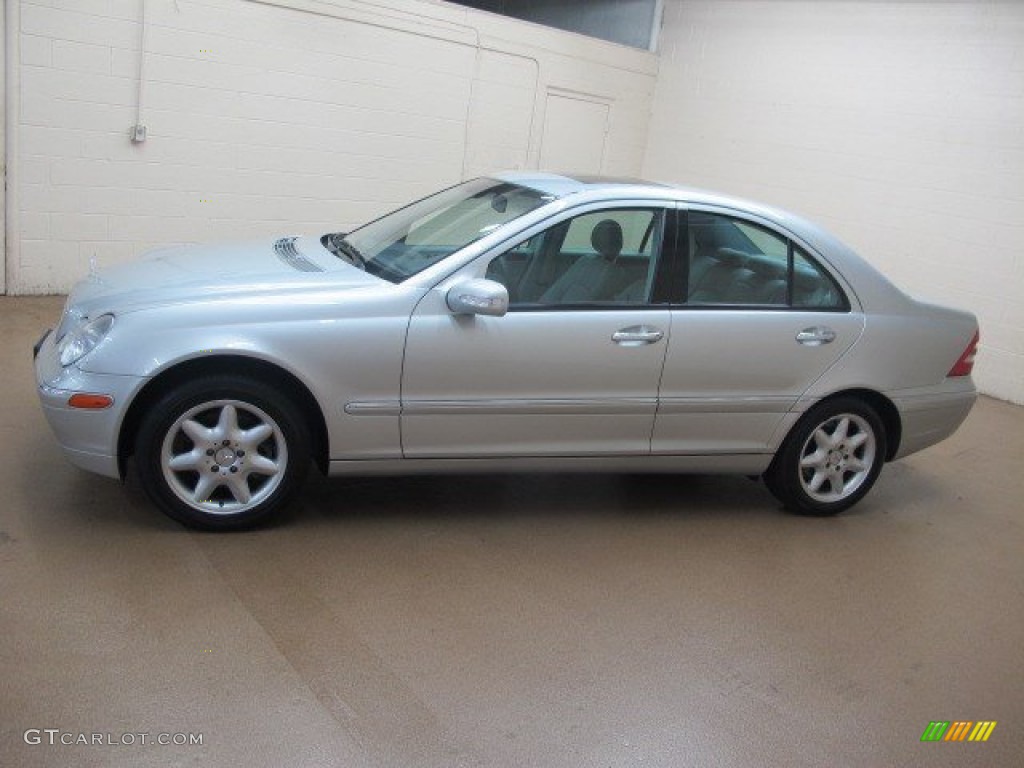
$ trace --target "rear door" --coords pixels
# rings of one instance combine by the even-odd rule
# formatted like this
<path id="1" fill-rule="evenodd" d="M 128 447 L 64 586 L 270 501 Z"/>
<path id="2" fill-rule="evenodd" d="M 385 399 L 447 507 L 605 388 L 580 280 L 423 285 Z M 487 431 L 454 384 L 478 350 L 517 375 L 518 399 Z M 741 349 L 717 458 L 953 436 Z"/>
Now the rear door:
<path id="1" fill-rule="evenodd" d="M 679 303 L 672 307 L 672 333 L 661 383 L 652 453 L 761 453 L 768 450 L 774 431 L 804 391 L 854 344 L 864 329 L 864 315 L 853 307 L 840 282 L 804 247 L 760 221 L 731 212 L 709 208 L 680 211 L 679 266 L 674 276 Z"/>

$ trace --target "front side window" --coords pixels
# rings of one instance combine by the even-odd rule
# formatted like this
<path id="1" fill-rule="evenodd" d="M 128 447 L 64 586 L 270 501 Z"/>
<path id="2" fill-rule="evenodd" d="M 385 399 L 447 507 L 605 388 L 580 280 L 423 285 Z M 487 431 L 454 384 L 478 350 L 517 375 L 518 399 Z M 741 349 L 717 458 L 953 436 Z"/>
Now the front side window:
<path id="1" fill-rule="evenodd" d="M 686 304 L 694 306 L 722 306 L 789 307 L 805 309 L 844 310 L 848 307 L 845 297 L 831 276 L 820 267 L 805 250 L 778 233 L 743 219 L 700 211 L 689 211 L 689 238 Z"/>
<path id="2" fill-rule="evenodd" d="M 369 273 L 396 283 L 409 278 L 504 225 L 553 200 L 554 196 L 534 189 L 487 178 L 479 178 L 455 186 L 386 215 L 346 235 L 324 235 L 323 242 L 334 254 L 363 268 Z"/>
<path id="3" fill-rule="evenodd" d="M 563 221 L 519 244 L 492 260 L 488 266 L 486 276 L 505 285 L 509 292 L 511 309 L 582 308 L 593 306 L 630 306 L 648 303 L 660 254 L 664 222 L 664 210 L 623 208 L 591 212 Z"/>

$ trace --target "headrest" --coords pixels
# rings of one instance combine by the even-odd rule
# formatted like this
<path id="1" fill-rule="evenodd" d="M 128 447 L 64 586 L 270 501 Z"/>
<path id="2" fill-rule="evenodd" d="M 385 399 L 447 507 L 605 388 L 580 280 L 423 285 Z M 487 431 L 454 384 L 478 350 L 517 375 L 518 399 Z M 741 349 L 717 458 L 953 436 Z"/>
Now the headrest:
<path id="1" fill-rule="evenodd" d="M 785 280 L 787 275 L 787 267 L 786 263 L 777 261 L 768 260 L 773 257 L 761 257 L 763 258 L 752 257 L 747 260 L 746 267 L 752 270 L 764 279 L 778 280 L 779 279 Z"/>
<path id="2" fill-rule="evenodd" d="M 747 266 L 748 254 L 738 250 L 726 247 L 719 247 L 715 253 L 715 259 L 721 263 L 734 268 L 738 268 Z"/>
<path id="3" fill-rule="evenodd" d="M 593 229 L 591 237 L 592 247 L 605 258 L 614 259 L 620 254 L 623 244 L 623 233 L 619 223 L 611 219 L 606 219 L 599 222 Z"/>

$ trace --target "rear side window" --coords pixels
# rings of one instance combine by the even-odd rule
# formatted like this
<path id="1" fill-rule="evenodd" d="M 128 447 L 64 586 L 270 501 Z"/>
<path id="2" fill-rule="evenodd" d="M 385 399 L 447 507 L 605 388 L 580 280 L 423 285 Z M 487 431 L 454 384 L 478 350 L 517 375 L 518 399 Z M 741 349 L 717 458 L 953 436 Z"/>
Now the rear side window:
<path id="1" fill-rule="evenodd" d="M 686 304 L 690 306 L 789 308 L 844 311 L 849 308 L 847 300 L 831 276 L 803 249 L 784 236 L 758 224 L 731 216 L 697 211 L 689 211 L 689 260 L 687 273 Z"/>

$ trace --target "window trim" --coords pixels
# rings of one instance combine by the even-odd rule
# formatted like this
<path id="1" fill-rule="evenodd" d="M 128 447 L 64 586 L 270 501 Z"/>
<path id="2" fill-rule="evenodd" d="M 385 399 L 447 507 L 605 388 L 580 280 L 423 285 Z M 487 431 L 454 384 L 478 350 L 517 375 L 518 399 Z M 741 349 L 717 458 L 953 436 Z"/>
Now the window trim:
<path id="1" fill-rule="evenodd" d="M 509 304 L 508 314 L 554 312 L 662 311 L 671 309 L 671 286 L 668 273 L 678 235 L 677 211 L 676 201 L 664 200 L 623 199 L 594 202 L 568 209 L 520 232 L 512 239 L 480 256 L 472 263 L 483 265 L 481 276 L 485 275 L 487 266 L 494 260 L 512 251 L 523 243 L 564 223 L 589 214 L 628 210 L 650 211 L 664 217 L 659 252 L 651 257 L 657 259 L 650 294 L 643 303 L 599 302 L 553 304 Z M 653 302 L 656 296 L 666 296 L 662 303 Z"/>
<path id="2" fill-rule="evenodd" d="M 683 262 L 676 272 L 686 275 L 683 280 L 675 282 L 676 289 L 672 291 L 673 301 L 669 306 L 674 310 L 699 311 L 735 311 L 739 310 L 779 312 L 826 313 L 848 314 L 855 310 L 849 296 L 850 291 L 844 280 L 835 273 L 830 264 L 804 242 L 796 238 L 786 230 L 744 211 L 707 205 L 678 202 L 677 215 L 680 222 L 675 257 Z M 689 302 L 690 252 L 690 220 L 688 214 L 692 211 L 720 216 L 736 220 L 767 231 L 787 243 L 786 304 L 763 304 L 749 303 L 695 304 Z M 795 273 L 795 248 L 803 251 L 808 261 L 829 279 L 839 293 L 841 305 L 831 307 L 813 306 L 794 306 L 792 296 Z"/>

